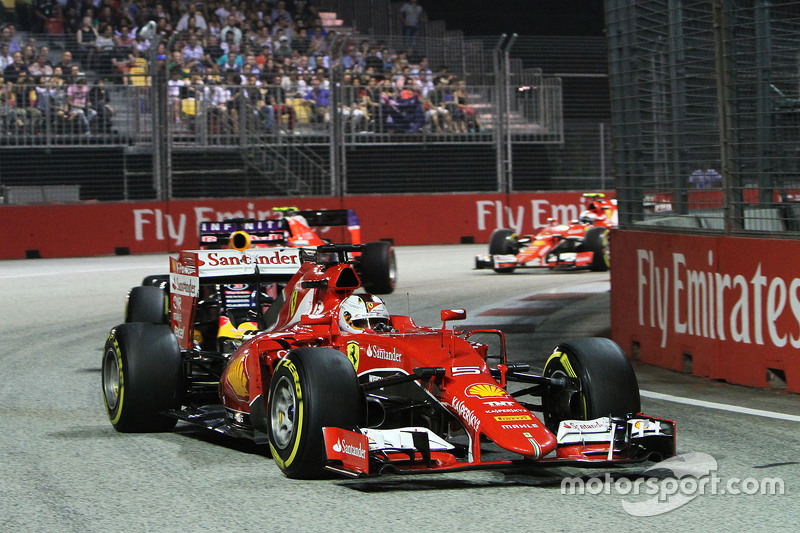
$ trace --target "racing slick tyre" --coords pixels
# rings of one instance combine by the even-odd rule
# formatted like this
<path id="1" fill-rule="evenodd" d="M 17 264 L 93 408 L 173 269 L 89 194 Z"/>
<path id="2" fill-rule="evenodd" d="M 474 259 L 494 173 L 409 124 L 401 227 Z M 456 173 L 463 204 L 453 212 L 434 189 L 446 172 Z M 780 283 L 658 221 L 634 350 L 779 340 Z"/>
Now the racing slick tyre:
<path id="1" fill-rule="evenodd" d="M 606 338 L 582 338 L 562 342 L 555 349 L 546 362 L 543 373 L 544 377 L 568 378 L 566 387 L 560 388 L 550 387 L 541 399 L 545 424 L 550 431 L 557 432 L 561 420 L 589 420 L 605 416 L 619 416 L 640 412 L 640 399 L 637 379 L 627 356 L 615 342 Z"/>
<path id="2" fill-rule="evenodd" d="M 182 359 L 176 337 L 168 326 L 143 323 L 124 323 L 111 330 L 105 345 L 102 366 L 102 384 L 105 407 L 110 420 L 116 430 L 122 432 L 148 432 L 169 431 L 178 421 L 161 413 L 166 410 L 180 407 L 180 396 L 182 380 Z"/>
<path id="3" fill-rule="evenodd" d="M 610 266 L 610 255 L 609 238 L 610 232 L 608 228 L 596 226 L 587 229 L 584 238 L 584 249 L 588 250 L 593 252 L 592 260 L 589 266 L 591 271 L 603 272 L 609 270 Z"/>
<path id="4" fill-rule="evenodd" d="M 489 244 L 489 255 L 517 255 L 517 250 L 515 244 L 516 236 L 512 229 L 499 228 L 493 231 Z M 513 266 L 506 268 L 495 268 L 494 271 L 498 273 L 512 273 L 515 269 Z"/>
<path id="5" fill-rule="evenodd" d="M 396 286 L 397 272 L 394 247 L 391 243 L 385 241 L 367 242 L 365 250 L 362 254 L 360 259 L 359 274 L 361 275 L 363 287 L 367 292 L 375 294 L 389 294 L 393 292 Z"/>
<path id="6" fill-rule="evenodd" d="M 323 476 L 326 458 L 322 428 L 328 426 L 353 429 L 364 421 L 366 405 L 353 365 L 344 353 L 330 348 L 300 348 L 291 351 L 288 356 L 280 360 L 272 375 L 267 406 L 268 431 L 271 454 L 279 467 L 287 477 L 305 479 Z"/>
<path id="7" fill-rule="evenodd" d="M 125 319 L 125 323 L 137 322 L 141 322 L 153 324 L 166 324 L 168 320 L 168 315 L 167 311 L 168 301 L 166 291 L 151 285 L 134 286 L 129 292 L 126 306 Z"/>

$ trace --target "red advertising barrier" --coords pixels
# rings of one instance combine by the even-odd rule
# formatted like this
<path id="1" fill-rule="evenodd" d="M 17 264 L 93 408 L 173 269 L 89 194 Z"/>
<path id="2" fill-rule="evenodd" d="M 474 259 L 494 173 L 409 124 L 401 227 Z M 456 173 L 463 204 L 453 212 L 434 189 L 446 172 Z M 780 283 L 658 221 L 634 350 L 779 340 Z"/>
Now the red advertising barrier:
<path id="1" fill-rule="evenodd" d="M 786 259 L 800 257 L 800 241 L 726 237 L 711 237 L 616 230 L 611 239 L 612 258 L 611 289 L 612 337 L 629 353 L 637 354 L 642 361 L 679 371 L 691 370 L 693 374 L 745 385 L 765 387 L 772 376 L 784 381 L 789 392 L 800 392 L 800 282 L 795 262 Z"/>
<path id="2" fill-rule="evenodd" d="M 200 222 L 239 217 L 261 219 L 276 217 L 273 206 L 295 206 L 301 209 L 354 209 L 360 220 L 362 238 L 366 241 L 390 239 L 399 245 L 461 243 L 473 238 L 475 242 L 486 242 L 496 227 L 510 227 L 521 233 L 530 233 L 545 225 L 549 217 L 564 222 L 576 218 L 588 201 L 579 192 L 547 192 L 549 193 L 424 195 L 362 196 L 339 198 L 321 197 L 315 198 L 205 199 L 163 202 L 13 206 L 0 206 L 0 259 L 35 257 L 78 257 L 124 253 L 132 254 L 170 252 L 197 247 L 197 229 Z M 342 241 L 342 233 L 332 228 L 322 236 Z"/>

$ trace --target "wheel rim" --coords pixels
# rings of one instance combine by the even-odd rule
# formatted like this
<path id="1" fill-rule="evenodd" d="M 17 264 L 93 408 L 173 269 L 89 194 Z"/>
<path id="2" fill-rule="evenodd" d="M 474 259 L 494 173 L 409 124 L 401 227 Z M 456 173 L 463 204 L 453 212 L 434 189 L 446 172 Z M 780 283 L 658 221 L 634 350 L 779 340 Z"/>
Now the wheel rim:
<path id="1" fill-rule="evenodd" d="M 609 241 L 610 231 L 606 230 L 604 233 L 602 241 L 602 248 L 605 264 L 609 268 L 611 264 L 610 249 Z"/>
<path id="2" fill-rule="evenodd" d="M 290 443 L 295 433 L 295 416 L 297 411 L 296 406 L 295 383 L 286 376 L 282 376 L 279 380 L 273 392 L 273 398 L 270 405 L 270 421 L 274 443 L 278 448 L 285 449 Z"/>
<path id="3" fill-rule="evenodd" d="M 551 392 L 547 397 L 548 410 L 545 414 L 545 422 L 548 427 L 553 428 L 552 431 L 557 431 L 559 423 L 563 420 L 574 419 L 580 419 L 584 417 L 575 411 L 582 410 L 582 396 L 580 390 L 571 383 L 567 374 L 561 370 L 556 370 L 549 375 L 549 377 L 556 378 L 564 378 L 568 380 L 565 387 L 556 391 Z"/>
<path id="4" fill-rule="evenodd" d="M 105 354 L 103 365 L 103 387 L 106 404 L 110 410 L 114 410 L 118 404 L 121 386 L 121 379 L 119 366 L 117 356 L 114 350 L 110 349 Z"/>

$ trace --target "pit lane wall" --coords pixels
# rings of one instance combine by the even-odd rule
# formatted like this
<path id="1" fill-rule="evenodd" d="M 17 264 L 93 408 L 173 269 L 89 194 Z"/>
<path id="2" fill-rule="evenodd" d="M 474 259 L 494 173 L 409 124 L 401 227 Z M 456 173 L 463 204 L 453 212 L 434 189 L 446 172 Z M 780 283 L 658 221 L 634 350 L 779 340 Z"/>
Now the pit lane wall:
<path id="1" fill-rule="evenodd" d="M 198 247 L 197 229 L 200 222 L 239 217 L 262 219 L 276 217 L 273 207 L 295 206 L 301 209 L 354 209 L 360 220 L 362 240 L 369 241 L 387 239 L 398 245 L 443 244 L 470 242 L 486 242 L 496 227 L 509 227 L 520 233 L 530 233 L 547 224 L 548 217 L 565 222 L 576 218 L 587 202 L 580 192 L 546 192 L 542 193 L 413 195 L 240 199 L 195 199 L 186 201 L 18 206 L 0 205 L 0 259 L 75 257 L 103 255 L 171 252 Z M 322 232 L 323 237 L 336 241 L 346 241 L 345 230 L 332 228 Z"/>
<path id="2" fill-rule="evenodd" d="M 614 230 L 611 241 L 613 267 L 611 271 L 611 314 L 612 338 L 636 358 L 648 363 L 675 370 L 749 386 L 785 386 L 788 392 L 800 393 L 800 279 L 795 259 L 800 257 L 800 241 L 684 235 L 624 230 Z"/>

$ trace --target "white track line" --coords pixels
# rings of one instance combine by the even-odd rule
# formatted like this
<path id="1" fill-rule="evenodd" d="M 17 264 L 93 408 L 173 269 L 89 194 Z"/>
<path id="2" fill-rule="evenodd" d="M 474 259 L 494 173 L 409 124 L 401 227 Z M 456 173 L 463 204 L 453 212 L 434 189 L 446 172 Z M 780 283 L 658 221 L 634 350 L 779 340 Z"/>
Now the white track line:
<path id="1" fill-rule="evenodd" d="M 708 408 L 758 416 L 769 418 L 800 422 L 800 416 L 737 406 L 676 396 L 650 391 L 640 390 L 640 395 L 648 398 Z"/>

